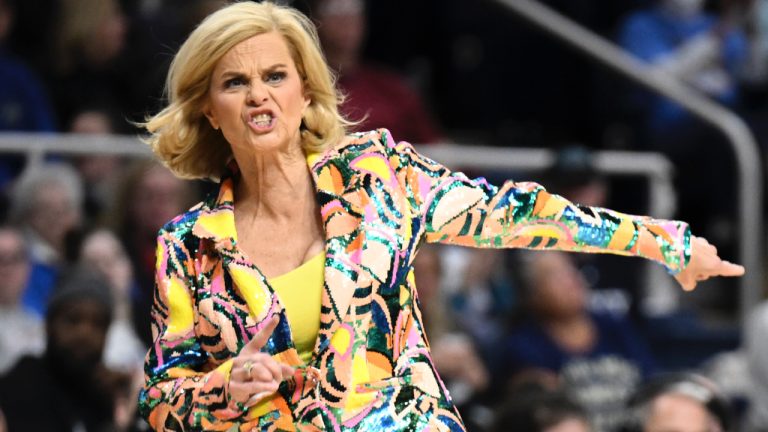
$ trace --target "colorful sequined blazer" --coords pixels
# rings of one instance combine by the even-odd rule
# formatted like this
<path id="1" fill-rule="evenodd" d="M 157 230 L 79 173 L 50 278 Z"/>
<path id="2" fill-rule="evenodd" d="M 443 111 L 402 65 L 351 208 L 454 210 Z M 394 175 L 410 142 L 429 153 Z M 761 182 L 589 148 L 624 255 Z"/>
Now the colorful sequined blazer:
<path id="1" fill-rule="evenodd" d="M 673 273 L 686 264 L 690 245 L 687 224 L 626 215 L 604 209 L 579 207 L 533 183 L 507 182 L 498 188 L 481 179 L 472 180 L 418 154 L 408 142 L 396 143 L 385 129 L 353 135 L 310 162 L 326 237 L 325 281 L 322 296 L 320 329 L 310 364 L 302 365 L 294 345 L 283 306 L 261 271 L 238 250 L 233 215 L 233 178 L 223 178 L 217 194 L 169 223 L 158 233 L 156 287 L 153 321 L 155 341 L 146 358 L 146 384 L 140 395 L 140 409 L 153 427 L 160 430 L 395 431 L 464 431 L 464 425 L 434 367 L 419 307 L 411 262 L 423 241 L 451 243 L 475 247 L 503 247 L 542 248 L 637 255 L 659 261 Z M 282 383 L 277 393 L 248 410 L 229 400 L 227 384 L 233 358 L 272 314 L 280 317 L 279 325 L 263 349 L 281 362 L 297 367 L 296 376 Z M 305 378 L 309 366 L 321 371 L 317 384 Z"/>

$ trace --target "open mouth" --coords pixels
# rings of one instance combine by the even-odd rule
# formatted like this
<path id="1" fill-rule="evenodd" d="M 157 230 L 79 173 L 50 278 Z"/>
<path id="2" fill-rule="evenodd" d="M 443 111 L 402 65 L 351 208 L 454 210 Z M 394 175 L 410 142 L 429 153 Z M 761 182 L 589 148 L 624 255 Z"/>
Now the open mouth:
<path id="1" fill-rule="evenodd" d="M 274 120 L 273 116 L 267 113 L 262 113 L 252 117 L 251 116 L 250 123 L 259 128 L 263 128 L 271 126 Z"/>

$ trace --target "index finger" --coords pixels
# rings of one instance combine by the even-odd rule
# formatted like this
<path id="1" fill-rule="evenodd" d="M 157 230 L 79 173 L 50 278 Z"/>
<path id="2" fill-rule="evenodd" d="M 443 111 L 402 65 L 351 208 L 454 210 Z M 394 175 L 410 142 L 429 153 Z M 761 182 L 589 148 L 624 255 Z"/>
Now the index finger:
<path id="1" fill-rule="evenodd" d="M 743 266 L 726 261 L 722 261 L 719 267 L 719 275 L 724 276 L 741 276 L 745 273 L 745 269 Z"/>
<path id="2" fill-rule="evenodd" d="M 249 354 L 253 354 L 259 352 L 262 347 L 264 346 L 275 329 L 279 322 L 279 318 L 277 315 L 273 315 L 266 323 L 243 348 L 240 353 Z"/>

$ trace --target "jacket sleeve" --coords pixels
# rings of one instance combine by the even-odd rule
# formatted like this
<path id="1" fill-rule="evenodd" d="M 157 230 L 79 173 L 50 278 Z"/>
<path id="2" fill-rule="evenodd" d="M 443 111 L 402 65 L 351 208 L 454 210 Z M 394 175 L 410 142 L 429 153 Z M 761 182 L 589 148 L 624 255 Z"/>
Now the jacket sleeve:
<path id="1" fill-rule="evenodd" d="M 152 313 L 154 342 L 145 360 L 145 385 L 139 396 L 139 408 L 142 415 L 155 430 L 218 430 L 244 414 L 242 405 L 228 401 L 228 379 L 232 364 L 230 359 L 214 369 L 204 370 L 209 356 L 202 348 L 194 330 L 193 293 L 195 274 L 193 260 L 184 244 L 172 230 L 162 229 L 158 236 L 154 302 Z"/>
<path id="2" fill-rule="evenodd" d="M 454 172 L 420 154 L 407 142 L 394 142 L 387 131 L 382 131 L 382 140 L 401 187 L 406 191 L 413 216 L 418 217 L 427 241 L 449 243 L 475 247 L 509 247 L 604 253 L 638 256 L 654 260 L 662 264 L 673 274 L 683 269 L 690 259 L 690 231 L 687 223 L 629 215 L 603 208 L 581 206 L 573 203 L 560 196 L 549 193 L 537 183 L 507 181 L 500 187 L 492 186 L 484 178 L 470 179 L 460 172 Z"/>

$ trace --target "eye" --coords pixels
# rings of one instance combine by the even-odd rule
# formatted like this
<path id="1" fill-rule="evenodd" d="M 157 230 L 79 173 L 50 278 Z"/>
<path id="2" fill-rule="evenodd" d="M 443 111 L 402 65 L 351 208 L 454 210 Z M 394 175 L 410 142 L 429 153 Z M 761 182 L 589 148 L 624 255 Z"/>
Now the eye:
<path id="1" fill-rule="evenodd" d="M 224 83 L 224 88 L 234 88 L 242 86 L 247 85 L 247 81 L 244 77 L 238 76 L 239 77 L 234 77 L 226 80 Z"/>
<path id="2" fill-rule="evenodd" d="M 271 72 L 267 74 L 265 78 L 265 82 L 271 84 L 275 84 L 279 83 L 285 79 L 287 73 L 280 71 L 276 72 Z"/>

